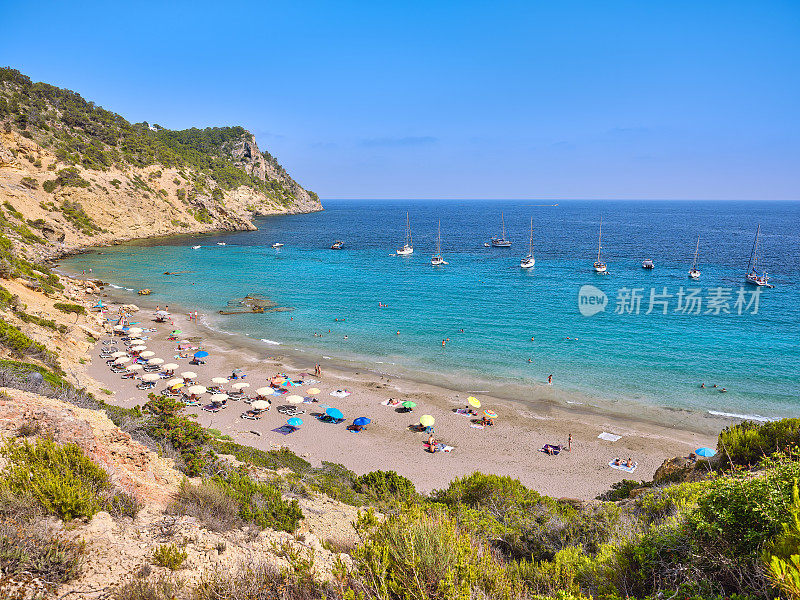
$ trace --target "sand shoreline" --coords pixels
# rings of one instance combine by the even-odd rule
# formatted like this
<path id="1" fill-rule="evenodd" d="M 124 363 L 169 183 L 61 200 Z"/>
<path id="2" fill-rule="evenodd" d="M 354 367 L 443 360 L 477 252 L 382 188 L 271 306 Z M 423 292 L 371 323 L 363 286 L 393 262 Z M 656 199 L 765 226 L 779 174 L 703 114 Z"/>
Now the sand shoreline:
<path id="1" fill-rule="evenodd" d="M 272 431 L 287 420 L 275 409 L 283 403 L 273 396 L 273 409 L 258 422 L 239 418 L 248 405 L 231 401 L 226 409 L 214 414 L 190 407 L 200 423 L 232 436 L 237 442 L 264 449 L 285 446 L 317 465 L 324 461 L 342 464 L 359 475 L 376 469 L 393 470 L 412 479 L 419 490 L 428 491 L 446 486 L 453 478 L 477 471 L 517 477 L 526 485 L 551 496 L 590 499 L 624 478 L 648 480 L 665 459 L 685 454 L 700 446 L 715 446 L 717 431 L 731 421 L 709 417 L 699 419 L 697 412 L 662 410 L 661 419 L 671 416 L 674 426 L 668 426 L 643 410 L 616 413 L 598 406 L 558 403 L 551 394 L 537 393 L 533 399 L 510 399 L 478 394 L 483 406 L 500 413 L 495 427 L 472 429 L 469 418 L 452 412 L 454 408 L 464 406 L 467 392 L 380 373 L 377 365 L 355 368 L 324 361 L 318 400 L 342 410 L 349 421 L 333 426 L 313 418 L 315 404 L 302 404 L 304 427 L 288 437 Z M 165 340 L 171 325 L 152 323 L 153 300 L 139 299 L 142 310 L 133 317 L 144 327 L 157 327 L 158 332 L 148 334 L 147 347 L 168 362 L 178 362 L 181 371 L 197 371 L 199 383 L 208 386 L 212 377 L 229 375 L 234 368 L 243 368 L 252 393 L 274 374 L 282 371 L 297 379 L 302 372 L 311 373 L 319 358 L 311 355 L 274 356 L 282 347 L 262 345 L 260 341 L 212 330 L 208 326 L 190 321 L 172 305 L 174 326 L 184 331 L 180 338 L 191 340 L 210 353 L 205 365 L 191 367 L 186 359 L 176 359 L 175 343 Z M 134 382 L 111 373 L 99 355 L 100 344 L 92 350 L 86 373 L 114 394 L 106 400 L 125 407 L 144 404 L 147 393 L 136 389 Z M 425 434 L 409 431 L 423 413 L 435 416 L 437 437 L 456 448 L 453 452 L 432 454 L 424 451 Z M 409 415 L 380 404 L 391 397 L 414 400 L 419 406 Z M 566 444 L 569 434 L 573 435 L 573 451 L 550 457 L 538 451 L 545 443 Z M 607 466 L 610 459 L 630 457 L 639 463 L 633 475 Z M 348 433 L 345 425 L 360 415 L 373 419 L 364 433 Z M 119 304 L 132 301 L 122 289 L 107 294 Z M 623 437 L 612 443 L 596 438 L 603 430 Z M 329 396 L 331 391 L 346 388 L 353 394 L 341 399 Z M 302 396 L 311 384 L 291 389 Z"/>

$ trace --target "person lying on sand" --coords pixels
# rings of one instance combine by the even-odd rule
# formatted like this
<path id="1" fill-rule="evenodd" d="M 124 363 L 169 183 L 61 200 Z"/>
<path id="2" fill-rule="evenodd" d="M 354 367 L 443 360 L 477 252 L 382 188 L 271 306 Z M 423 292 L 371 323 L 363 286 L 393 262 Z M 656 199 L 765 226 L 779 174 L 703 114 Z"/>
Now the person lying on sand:
<path id="1" fill-rule="evenodd" d="M 613 461 L 613 465 L 616 466 L 621 466 L 620 458 L 616 457 Z"/>

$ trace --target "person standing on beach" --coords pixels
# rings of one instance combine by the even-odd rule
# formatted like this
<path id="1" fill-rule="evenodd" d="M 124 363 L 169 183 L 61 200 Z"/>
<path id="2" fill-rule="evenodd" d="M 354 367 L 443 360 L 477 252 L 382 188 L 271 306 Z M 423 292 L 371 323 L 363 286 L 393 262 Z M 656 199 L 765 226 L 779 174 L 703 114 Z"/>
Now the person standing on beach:
<path id="1" fill-rule="evenodd" d="M 571 432 L 570 434 L 569 432 L 568 439 L 568 446 L 567 450 L 571 452 L 572 436 Z"/>
<path id="2" fill-rule="evenodd" d="M 553 375 L 551 373 L 548 377 L 548 385 L 552 385 L 552 379 Z"/>

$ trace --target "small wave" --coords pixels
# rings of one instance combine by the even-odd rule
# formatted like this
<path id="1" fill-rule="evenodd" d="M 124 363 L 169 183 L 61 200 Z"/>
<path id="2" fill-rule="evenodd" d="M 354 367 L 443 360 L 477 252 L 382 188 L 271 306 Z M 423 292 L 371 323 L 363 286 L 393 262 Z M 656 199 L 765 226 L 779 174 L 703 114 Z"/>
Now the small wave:
<path id="1" fill-rule="evenodd" d="M 758 415 L 741 414 L 733 413 L 722 412 L 720 411 L 708 410 L 708 413 L 716 416 L 720 416 L 729 418 L 733 418 L 749 420 L 763 422 L 767 422 L 775 420 L 771 418 L 765 417 Z"/>
<path id="2" fill-rule="evenodd" d="M 115 289 L 127 289 L 120 286 L 113 284 L 110 283 L 109 286 Z"/>
<path id="3" fill-rule="evenodd" d="M 281 345 L 281 343 L 276 341 L 262 338 L 260 341 L 270 345 Z"/>
<path id="4" fill-rule="evenodd" d="M 566 403 L 568 404 L 579 405 L 583 405 L 583 403 L 581 402 L 571 401 L 567 400 Z"/>
<path id="5" fill-rule="evenodd" d="M 322 358 L 325 359 L 331 360 L 331 357 L 327 356 L 324 356 L 323 354 Z"/>
<path id="6" fill-rule="evenodd" d="M 135 290 L 131 288 L 124 288 L 125 290 L 130 292 L 134 292 Z"/>

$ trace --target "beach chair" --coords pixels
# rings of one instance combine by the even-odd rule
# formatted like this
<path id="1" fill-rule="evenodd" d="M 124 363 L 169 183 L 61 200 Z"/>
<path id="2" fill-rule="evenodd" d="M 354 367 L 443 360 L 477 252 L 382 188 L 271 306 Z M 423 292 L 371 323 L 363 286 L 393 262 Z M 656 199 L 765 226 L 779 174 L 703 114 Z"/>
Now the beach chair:
<path id="1" fill-rule="evenodd" d="M 202 407 L 202 410 L 207 412 L 216 413 L 220 411 L 222 407 L 220 405 L 212 403 L 212 404 L 207 405 Z"/>
<path id="2" fill-rule="evenodd" d="M 155 382 L 141 382 L 135 387 L 140 390 L 146 390 L 153 389 L 155 386 Z"/>
<path id="3" fill-rule="evenodd" d="M 252 409 L 242 413 L 239 417 L 243 419 L 254 420 L 261 420 L 261 411 L 256 410 Z"/>

